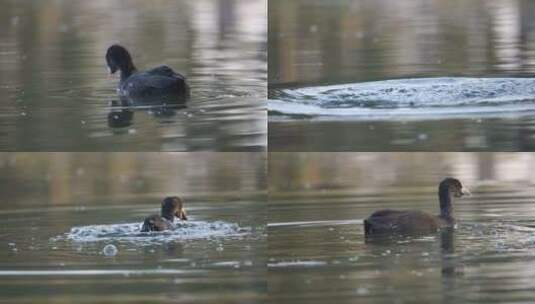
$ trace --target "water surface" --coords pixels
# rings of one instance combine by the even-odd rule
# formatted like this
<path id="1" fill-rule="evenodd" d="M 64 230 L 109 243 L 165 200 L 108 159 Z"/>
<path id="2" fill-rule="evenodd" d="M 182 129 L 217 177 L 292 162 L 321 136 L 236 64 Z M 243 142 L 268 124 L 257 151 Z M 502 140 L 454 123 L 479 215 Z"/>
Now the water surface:
<path id="1" fill-rule="evenodd" d="M 362 1 L 347 0 L 334 2 L 314 1 L 271 1 L 269 8 L 269 146 L 274 151 L 506 151 L 532 150 L 534 145 L 531 129 L 534 114 L 532 85 L 534 44 L 532 39 L 534 6 L 530 1 L 431 1 L 423 5 L 417 1 Z"/>
<path id="2" fill-rule="evenodd" d="M 17 154 L 0 154 L 0 176 L 3 180 L 0 219 L 4 223 L 0 233 L 0 303 L 23 302 L 39 303 L 60 302 L 120 302 L 257 303 L 263 301 L 266 291 L 265 195 L 263 181 L 263 156 L 255 153 L 233 154 L 222 153 L 170 154 L 153 153 L 75 154 Z M 158 212 L 162 198 L 168 195 L 179 195 L 184 199 L 189 218 L 188 222 L 178 222 L 174 231 L 143 233 L 139 231 L 144 218 Z M 104 249 L 110 245 L 116 246 L 116 253 Z"/>
<path id="3" fill-rule="evenodd" d="M 228 0 L 176 1 L 162 0 L 149 3 L 142 1 L 24 1 L 2 0 L 1 25 L 0 80 L 2 128 L 0 135 L 0 150 L 47 151 L 112 151 L 263 150 L 266 145 L 265 85 L 266 81 L 266 4 L 265 0 L 241 1 Z M 131 51 L 135 65 L 141 70 L 164 64 L 185 75 L 190 83 L 192 97 L 185 109 L 138 108 L 123 109 L 112 106 L 117 100 L 116 89 L 118 78 L 109 78 L 104 58 L 106 50 L 113 43 L 123 44 Z"/>

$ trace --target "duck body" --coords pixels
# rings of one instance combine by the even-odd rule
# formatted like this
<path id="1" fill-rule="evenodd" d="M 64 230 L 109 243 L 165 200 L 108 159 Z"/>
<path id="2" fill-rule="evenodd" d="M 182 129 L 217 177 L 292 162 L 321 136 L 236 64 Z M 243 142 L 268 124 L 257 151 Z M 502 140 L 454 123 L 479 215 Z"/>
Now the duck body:
<path id="1" fill-rule="evenodd" d="M 174 226 L 173 222 L 159 215 L 155 214 L 149 216 L 145 219 L 141 229 L 141 232 L 159 231 L 171 230 L 175 227 Z"/>
<path id="2" fill-rule="evenodd" d="M 364 231 L 366 236 L 377 235 L 417 235 L 432 234 L 443 228 L 449 227 L 453 228 L 455 225 L 455 220 L 452 215 L 453 208 L 452 203 L 452 196 L 459 197 L 470 193 L 467 189 L 463 187 L 459 180 L 452 178 L 445 178 L 439 185 L 438 191 L 440 211 L 440 215 L 433 215 L 423 211 L 417 210 L 396 210 L 386 209 L 376 211 L 364 220 Z"/>
<path id="3" fill-rule="evenodd" d="M 167 103 L 183 103 L 190 96 L 189 89 L 184 76 L 175 72 L 167 66 L 162 66 L 149 70 L 136 72 L 126 78 L 121 80 L 118 87 L 118 92 L 119 96 L 122 100 L 126 100 L 129 104 L 158 102 Z"/>
<path id="4" fill-rule="evenodd" d="M 159 215 L 156 214 L 146 217 L 141 227 L 141 232 L 162 231 L 175 229 L 174 221 L 176 216 L 181 220 L 187 220 L 187 216 L 184 208 L 183 207 L 183 201 L 179 197 L 173 196 L 171 197 L 167 197 L 162 201 L 161 206 L 161 214 Z"/>
<path id="5" fill-rule="evenodd" d="M 120 81 L 117 89 L 119 97 L 128 105 L 147 104 L 161 103 L 162 104 L 184 104 L 190 96 L 190 90 L 185 77 L 181 74 L 174 71 L 169 67 L 164 65 L 144 71 L 138 71 L 134 65 L 131 57 L 128 51 L 123 47 L 119 45 L 112 45 L 108 50 L 106 54 L 106 61 L 111 74 L 120 71 Z"/>
<path id="6" fill-rule="evenodd" d="M 449 227 L 453 227 L 455 223 L 453 219 L 447 219 L 418 210 L 404 210 L 406 211 L 385 209 L 375 212 L 366 219 L 364 220 L 365 234 L 392 234 L 409 235 L 430 234 L 436 232 L 442 228 Z M 418 222 L 418 225 L 413 224 Z"/>

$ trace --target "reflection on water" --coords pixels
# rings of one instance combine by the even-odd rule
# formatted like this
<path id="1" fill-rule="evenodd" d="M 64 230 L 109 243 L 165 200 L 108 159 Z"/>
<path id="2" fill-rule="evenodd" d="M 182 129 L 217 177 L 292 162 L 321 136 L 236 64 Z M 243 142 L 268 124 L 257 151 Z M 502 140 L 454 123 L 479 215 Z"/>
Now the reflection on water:
<path id="1" fill-rule="evenodd" d="M 530 301 L 530 290 L 534 288 L 532 267 L 535 244 L 535 178 L 531 164 L 535 156 L 530 154 L 414 153 L 303 153 L 299 155 L 290 153 L 270 153 L 270 191 L 268 235 L 268 282 L 272 299 L 279 303 L 322 303 L 335 301 L 341 303 L 392 303 L 393 299 L 401 303 L 476 303 Z M 445 176 L 456 176 L 472 190 L 473 196 L 454 202 L 454 213 L 458 223 L 454 231 L 445 230 L 436 235 L 367 241 L 364 237 L 363 220 L 375 210 L 386 208 L 399 209 L 419 209 L 438 214 L 437 184 Z"/>
<path id="2" fill-rule="evenodd" d="M 139 302 L 238 303 L 261 302 L 266 293 L 265 190 L 265 156 L 261 153 L 144 153 L 140 154 L 124 153 L 99 154 L 91 153 L 48 153 L 44 154 L 19 153 L 15 154 L 0 154 L 1 201 L 0 220 L 4 224 L 0 234 L 0 302 L 98 302 L 135 301 Z M 139 233 L 140 226 L 147 215 L 158 212 L 162 197 L 176 193 L 184 198 L 189 221 L 177 224 L 177 230 L 158 233 Z M 116 253 L 103 249 L 108 245 L 116 246 Z"/>
<path id="3" fill-rule="evenodd" d="M 0 15 L 0 37 L 2 48 L 0 55 L 0 80 L 2 124 L 3 132 L 0 136 L 0 150 L 48 151 L 171 150 L 259 150 L 266 146 L 266 117 L 264 102 L 266 94 L 266 0 L 241 1 L 227 0 L 177 1 L 161 0 L 149 2 L 141 1 L 23 1 L 3 0 Z M 192 95 L 187 108 L 162 118 L 151 110 L 136 111 L 133 117 L 122 116 L 119 122 L 108 125 L 109 104 L 117 101 L 116 87 L 119 79 L 109 79 L 104 57 L 107 47 L 118 42 L 128 47 L 138 68 L 142 70 L 165 64 L 186 75 L 191 86 Z"/>
<path id="4" fill-rule="evenodd" d="M 465 97 L 454 101 L 449 109 L 426 108 L 423 112 L 417 107 L 407 107 L 399 111 L 380 111 L 379 118 L 373 107 L 377 102 L 381 106 L 395 94 L 386 94 L 387 99 L 377 98 L 372 105 L 357 103 L 363 99 L 353 93 L 341 92 L 336 102 L 316 104 L 317 98 L 326 101 L 325 96 L 315 96 L 312 100 L 281 97 L 280 91 L 288 93 L 288 89 L 306 90 L 312 86 L 375 81 L 404 78 L 467 76 L 476 79 L 483 77 L 531 77 L 534 71 L 533 15 L 535 7 L 532 1 L 456 1 L 435 0 L 426 2 L 382 0 L 378 1 L 362 1 L 348 0 L 332 2 L 300 0 L 291 1 L 273 0 L 269 7 L 269 82 L 270 112 L 269 143 L 271 151 L 404 151 L 408 150 L 457 151 L 512 151 L 526 149 L 532 150 L 535 144 L 531 134 L 533 111 L 524 111 L 533 103 L 533 93 L 523 95 L 521 99 L 513 92 L 506 98 L 515 97 L 514 107 L 498 104 L 494 110 L 488 105 L 480 105 L 466 112 L 457 104 L 467 102 Z M 441 110 L 464 114 L 437 118 L 436 112 Z M 429 95 L 420 95 L 423 105 L 433 101 Z M 468 95 L 486 95 L 479 88 Z M 460 130 L 452 134 L 442 134 L 443 130 L 453 130 Z M 457 96 L 454 89 L 450 96 L 441 102 Z M 444 147 L 437 147 L 437 141 L 445 142 Z M 489 84 L 489 91 L 496 89 L 496 85 Z M 480 115 L 491 110 L 492 115 Z M 407 121 L 406 116 L 418 117 Z M 400 122 L 390 123 L 389 118 Z M 473 88 L 467 85 L 467 91 Z"/>

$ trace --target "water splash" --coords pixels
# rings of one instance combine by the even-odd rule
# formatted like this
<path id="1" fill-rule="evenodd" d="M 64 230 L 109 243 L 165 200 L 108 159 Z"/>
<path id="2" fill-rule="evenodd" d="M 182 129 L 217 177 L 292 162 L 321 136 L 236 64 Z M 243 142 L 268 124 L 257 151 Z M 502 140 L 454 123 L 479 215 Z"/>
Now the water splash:
<path id="1" fill-rule="evenodd" d="M 201 221 L 188 221 L 176 223 L 175 229 L 161 232 L 140 232 L 141 223 L 114 224 L 108 225 L 95 225 L 75 227 L 71 228 L 70 232 L 56 238 L 54 240 L 65 239 L 80 242 L 117 241 L 142 242 L 162 242 L 174 240 L 187 240 L 209 238 L 243 236 L 250 232 L 251 228 L 241 227 L 237 224 L 220 221 L 211 222 Z"/>
<path id="2" fill-rule="evenodd" d="M 268 101 L 268 110 L 273 114 L 292 116 L 317 116 L 344 117 L 354 119 L 385 119 L 428 118 L 448 116 L 501 116 L 505 113 L 512 113 L 519 114 L 526 111 L 535 111 L 535 80 L 527 78 L 466 78 L 445 77 L 437 78 L 403 79 L 340 85 L 303 88 L 282 90 L 274 93 L 274 97 Z"/>

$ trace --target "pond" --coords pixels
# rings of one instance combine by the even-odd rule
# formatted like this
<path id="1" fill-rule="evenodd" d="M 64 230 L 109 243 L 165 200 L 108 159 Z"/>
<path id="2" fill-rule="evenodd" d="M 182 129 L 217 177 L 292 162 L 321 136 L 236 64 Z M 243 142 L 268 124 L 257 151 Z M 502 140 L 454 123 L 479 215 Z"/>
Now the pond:
<path id="1" fill-rule="evenodd" d="M 127 302 L 249 303 L 262 301 L 267 291 L 266 283 L 265 188 L 263 176 L 264 156 L 256 153 L 187 156 L 171 154 L 106 154 L 99 156 L 91 154 L 41 154 L 37 156 L 33 154 L 0 155 L 3 198 L 0 210 L 0 220 L 4 223 L 0 237 L 0 274 L 1 302 L 25 302 L 38 303 L 61 302 Z M 160 201 L 167 195 L 179 195 L 184 199 L 189 221 L 178 223 L 176 231 L 140 233 L 139 228 L 147 215 L 159 212 Z"/>
<path id="2" fill-rule="evenodd" d="M 531 126 L 535 117 L 534 66 L 535 43 L 533 37 L 535 6 L 531 1 L 455 1 L 435 0 L 426 2 L 382 0 L 378 1 L 289 1 L 273 0 L 269 7 L 269 101 L 269 146 L 272 151 L 525 151 L 534 149 L 535 143 Z"/>
<path id="3" fill-rule="evenodd" d="M 266 113 L 265 109 L 267 66 L 266 41 L 266 0 L 239 1 L 233 0 L 172 1 L 105 1 L 24 1 L 4 0 L 0 14 L 0 90 L 1 118 L 0 151 L 157 151 L 220 150 L 247 151 L 264 150 L 266 145 Z M 131 107 L 123 108 L 116 106 L 118 77 L 109 78 L 105 58 L 106 49 L 116 42 L 128 48 L 138 69 L 143 70 L 164 64 L 187 76 L 191 89 L 191 97 L 186 108 Z"/>
<path id="4" fill-rule="evenodd" d="M 270 153 L 270 194 L 268 228 L 268 281 L 271 299 L 277 303 L 498 303 L 532 302 L 534 249 L 535 245 L 535 178 L 532 165 L 533 155 L 519 154 L 389 153 L 303 153 L 299 156 L 285 153 Z M 458 177 L 472 192 L 472 196 L 454 201 L 454 212 L 457 223 L 457 229 L 427 236 L 387 239 L 364 239 L 363 220 L 377 209 L 418 209 L 438 214 L 437 183 L 446 176 Z"/>

